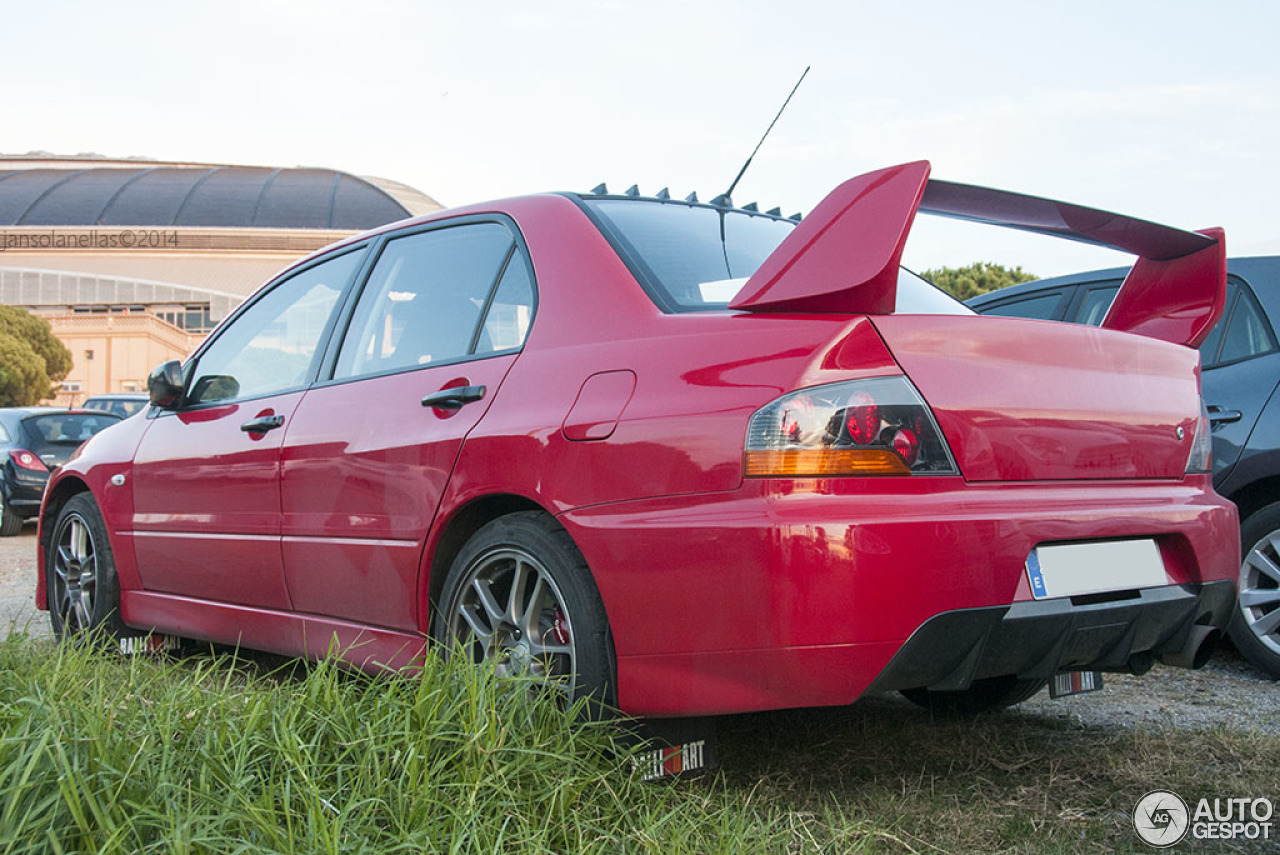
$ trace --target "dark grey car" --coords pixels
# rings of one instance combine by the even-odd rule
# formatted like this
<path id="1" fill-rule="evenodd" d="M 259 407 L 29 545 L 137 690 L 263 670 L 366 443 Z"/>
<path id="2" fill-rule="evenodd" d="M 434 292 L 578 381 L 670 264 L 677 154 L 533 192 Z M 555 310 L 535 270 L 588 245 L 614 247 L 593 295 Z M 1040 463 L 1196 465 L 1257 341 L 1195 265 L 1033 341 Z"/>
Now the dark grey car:
<path id="1" fill-rule="evenodd" d="M 1274 677 L 1280 678 L 1280 395 L 1280 348 L 1277 344 L 1280 318 L 1280 257 L 1230 258 L 1226 306 L 1222 317 L 1200 348 L 1203 372 L 1202 390 L 1212 424 L 1214 483 L 1218 492 L 1238 504 L 1241 520 L 1243 557 L 1239 588 L 1240 595 L 1229 633 L 1242 654 Z M 1100 325 L 1128 269 L 1115 268 L 1025 283 L 972 298 L 966 303 L 979 313 Z"/>

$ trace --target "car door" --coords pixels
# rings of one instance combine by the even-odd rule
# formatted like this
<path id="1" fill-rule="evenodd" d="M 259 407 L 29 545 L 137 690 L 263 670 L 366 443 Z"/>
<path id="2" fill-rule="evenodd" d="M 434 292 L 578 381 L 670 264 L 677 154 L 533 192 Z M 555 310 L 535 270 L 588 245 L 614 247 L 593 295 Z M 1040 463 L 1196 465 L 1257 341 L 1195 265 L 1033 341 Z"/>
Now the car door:
<path id="1" fill-rule="evenodd" d="M 390 238 L 380 251 L 332 361 L 331 380 L 307 392 L 288 430 L 282 456 L 283 554 L 288 589 L 295 610 L 410 631 L 418 628 L 417 589 L 424 542 L 463 440 L 487 410 L 526 336 L 534 308 L 533 272 L 511 225 L 489 221 L 435 227 Z"/>
<path id="2" fill-rule="evenodd" d="M 132 475 L 134 490 L 133 542 L 144 589 L 216 601 L 280 609 L 289 608 L 280 552 L 279 454 L 284 431 L 317 368 L 320 350 L 331 330 L 341 294 L 351 280 L 366 250 L 359 248 L 308 267 L 269 287 L 223 326 L 187 367 L 186 393 L 180 408 L 155 415 L 136 452 Z"/>
<path id="3" fill-rule="evenodd" d="M 1251 290 L 1242 280 L 1232 277 L 1229 281 L 1227 300 L 1222 319 L 1202 345 L 1202 390 L 1212 426 L 1214 482 L 1221 485 L 1237 462 L 1263 409 L 1276 387 L 1280 371 L 1280 356 L 1271 326 Z"/>

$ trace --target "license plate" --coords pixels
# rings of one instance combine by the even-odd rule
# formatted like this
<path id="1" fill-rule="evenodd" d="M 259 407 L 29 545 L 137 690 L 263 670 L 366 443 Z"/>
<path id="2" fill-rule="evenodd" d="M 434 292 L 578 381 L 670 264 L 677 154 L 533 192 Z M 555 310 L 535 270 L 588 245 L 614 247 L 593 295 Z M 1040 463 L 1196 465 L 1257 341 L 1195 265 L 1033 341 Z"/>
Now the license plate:
<path id="1" fill-rule="evenodd" d="M 1158 546 L 1153 539 L 1130 540 L 1036 546 L 1027 558 L 1026 568 L 1033 598 L 1037 600 L 1167 585 L 1169 581 Z"/>
<path id="2" fill-rule="evenodd" d="M 1054 699 L 1096 691 L 1103 688 L 1102 673 L 1094 671 L 1078 671 L 1065 673 L 1055 674 L 1050 681 L 1049 687 L 1050 697 Z"/>

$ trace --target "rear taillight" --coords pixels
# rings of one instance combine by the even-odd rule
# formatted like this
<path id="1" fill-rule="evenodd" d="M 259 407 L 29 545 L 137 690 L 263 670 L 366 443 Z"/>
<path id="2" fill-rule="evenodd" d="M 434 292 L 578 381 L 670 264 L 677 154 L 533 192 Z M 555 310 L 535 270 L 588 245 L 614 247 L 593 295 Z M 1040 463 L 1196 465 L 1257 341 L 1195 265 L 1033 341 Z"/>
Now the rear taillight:
<path id="1" fill-rule="evenodd" d="M 895 376 L 842 383 L 806 389 L 783 396 L 756 412 L 750 420 L 745 451 L 745 473 L 747 477 L 809 477 L 928 474 L 959 475 L 947 445 L 924 400 L 904 376 Z"/>
<path id="2" fill-rule="evenodd" d="M 24 449 L 11 449 L 9 455 L 15 464 L 21 468 L 36 471 L 48 472 L 48 468 L 40 459 L 30 452 Z"/>
<path id="3" fill-rule="evenodd" d="M 1201 474 L 1211 472 L 1212 466 L 1211 452 L 1212 448 L 1211 430 L 1206 406 L 1202 397 L 1200 404 L 1200 413 L 1194 430 L 1194 434 L 1185 469 L 1185 474 Z"/>

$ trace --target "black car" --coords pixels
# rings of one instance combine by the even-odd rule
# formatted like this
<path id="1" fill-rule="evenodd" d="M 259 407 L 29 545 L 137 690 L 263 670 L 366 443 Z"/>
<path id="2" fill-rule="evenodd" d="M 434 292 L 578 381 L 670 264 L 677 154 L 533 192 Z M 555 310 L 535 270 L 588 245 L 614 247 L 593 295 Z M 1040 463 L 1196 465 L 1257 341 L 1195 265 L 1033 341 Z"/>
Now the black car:
<path id="1" fill-rule="evenodd" d="M 1222 317 L 1200 347 L 1202 366 L 1202 389 L 1212 426 L 1214 483 L 1218 492 L 1238 504 L 1242 530 L 1243 559 L 1239 585 L 1240 596 L 1229 634 L 1242 654 L 1271 675 L 1280 679 L 1280 394 L 1280 348 L 1277 344 L 1280 318 L 1280 257 L 1230 258 L 1226 304 Z M 1048 279 L 1013 286 L 970 299 L 967 304 L 979 313 L 1100 325 L 1128 269 L 1117 268 Z"/>
<path id="2" fill-rule="evenodd" d="M 96 410 L 72 410 L 42 407 L 0 408 L 0 536 L 12 536 L 18 534 L 25 520 L 38 514 L 44 489 L 51 470 L 66 463 L 79 445 L 101 430 L 121 420 L 120 415 Z"/>

